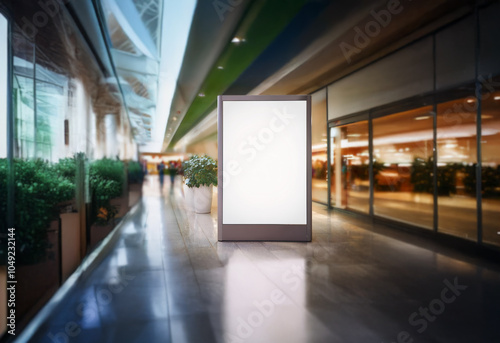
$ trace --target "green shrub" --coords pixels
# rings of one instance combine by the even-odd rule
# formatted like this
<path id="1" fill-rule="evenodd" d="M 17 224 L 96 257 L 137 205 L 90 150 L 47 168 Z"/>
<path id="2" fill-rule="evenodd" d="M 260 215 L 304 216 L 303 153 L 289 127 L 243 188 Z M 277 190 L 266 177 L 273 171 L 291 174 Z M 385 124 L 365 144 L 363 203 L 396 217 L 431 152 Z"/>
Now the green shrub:
<path id="1" fill-rule="evenodd" d="M 411 184 L 412 182 L 414 192 L 430 193 L 431 195 L 434 191 L 433 178 L 433 164 L 432 157 L 430 157 L 426 160 L 421 158 L 415 158 L 412 164 L 411 173 Z"/>
<path id="2" fill-rule="evenodd" d="M 122 196 L 125 180 L 124 164 L 119 160 L 114 160 L 105 158 L 103 159 L 94 161 L 90 165 L 89 178 L 90 176 L 90 185 L 92 200 L 92 206 L 91 221 L 94 222 L 98 220 L 102 223 L 113 218 L 117 211 L 110 203 L 111 199 Z M 98 214 L 104 212 L 100 209 L 104 209 L 111 215 L 106 219 L 100 218 Z"/>
<path id="3" fill-rule="evenodd" d="M 198 188 L 201 186 L 208 186 L 212 185 L 217 186 L 217 161 L 206 155 L 202 156 L 194 155 L 187 161 L 183 163 L 184 177 L 186 181 L 186 185 L 191 188 L 195 187 Z"/>
<path id="4" fill-rule="evenodd" d="M 142 183 L 144 179 L 144 173 L 142 167 L 142 166 L 139 162 L 135 161 L 131 161 L 129 162 L 128 163 L 128 182 L 131 183 Z"/>
<path id="5" fill-rule="evenodd" d="M 72 199 L 75 195 L 75 186 L 74 182 L 61 175 L 56 167 L 40 160 L 26 160 L 15 159 L 14 164 L 15 218 L 16 238 L 16 249 L 18 260 L 27 263 L 42 261 L 46 256 L 46 249 L 48 248 L 47 231 L 51 221 L 57 219 L 59 214 L 58 204 Z M 6 197 L 7 187 L 7 163 L 5 159 L 0 162 L 0 182 L 3 195 L 1 201 L 2 221 L 6 218 L 7 201 Z"/>
<path id="6" fill-rule="evenodd" d="M 71 157 L 73 158 L 68 158 L 60 159 L 58 163 L 54 165 L 54 168 L 57 173 L 65 178 L 69 180 L 74 181 L 76 176 L 76 157 Z"/>

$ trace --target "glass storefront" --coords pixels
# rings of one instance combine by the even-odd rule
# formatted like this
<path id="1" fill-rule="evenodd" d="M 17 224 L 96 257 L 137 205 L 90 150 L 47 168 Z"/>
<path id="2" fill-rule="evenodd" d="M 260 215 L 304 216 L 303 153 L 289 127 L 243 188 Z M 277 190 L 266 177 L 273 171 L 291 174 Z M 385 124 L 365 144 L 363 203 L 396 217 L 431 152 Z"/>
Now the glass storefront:
<path id="1" fill-rule="evenodd" d="M 378 115 L 371 119 L 372 133 L 372 184 L 370 184 L 370 153 L 369 120 L 362 120 L 349 124 L 330 127 L 331 192 L 330 199 L 332 207 L 370 214 L 370 187 L 373 191 L 373 215 L 381 217 L 473 241 L 478 241 L 478 200 L 482 206 L 482 242 L 500 247 L 500 226 L 498 222 L 500 211 L 500 157 L 498 153 L 500 146 L 500 91 L 493 90 L 483 93 L 481 107 L 481 169 L 478 164 L 477 118 L 478 106 L 475 96 L 471 96 L 442 102 L 398 113 Z M 481 170 L 481 199 L 477 199 L 477 172 Z M 434 153 L 438 157 L 434 163 Z"/>
<path id="2" fill-rule="evenodd" d="M 354 124 L 350 124 L 332 128 L 330 133 L 331 141 L 331 204 L 338 208 L 349 209 L 365 213 L 369 213 L 369 207 L 370 203 L 369 194 L 370 189 L 369 172 L 369 134 L 368 121 L 362 121 Z"/>
<path id="3" fill-rule="evenodd" d="M 482 158 L 482 212 L 483 242 L 495 245 L 500 246 L 500 223 L 499 219 L 500 209 L 500 115 L 500 91 L 488 92 L 483 95 L 481 120 L 482 126 L 481 148 Z"/>
<path id="4" fill-rule="evenodd" d="M 312 140 L 312 200 L 315 201 L 326 204 L 328 203 L 327 161 L 327 120 L 326 97 L 326 88 L 312 94 L 311 126 L 312 130 L 311 136 Z"/>
<path id="5" fill-rule="evenodd" d="M 437 188 L 438 198 L 438 231 L 472 240 L 477 240 L 477 210 L 476 187 L 477 152 L 476 127 L 477 105 L 474 96 L 442 103 L 437 105 L 437 158 L 438 182 Z"/>
<path id="6" fill-rule="evenodd" d="M 380 216 L 431 229 L 433 228 L 433 140 L 433 115 L 431 105 L 413 110 L 373 119 L 373 163 L 374 185 L 374 214 Z"/>

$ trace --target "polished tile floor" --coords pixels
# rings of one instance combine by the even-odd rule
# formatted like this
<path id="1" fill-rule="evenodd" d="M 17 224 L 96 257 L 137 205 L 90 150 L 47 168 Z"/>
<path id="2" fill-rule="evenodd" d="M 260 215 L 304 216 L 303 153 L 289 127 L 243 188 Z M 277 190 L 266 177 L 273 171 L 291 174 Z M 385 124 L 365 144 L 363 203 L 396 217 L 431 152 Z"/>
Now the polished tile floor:
<path id="1" fill-rule="evenodd" d="M 40 328 L 30 342 L 225 342 L 276 342 L 280 343 L 307 342 L 500 342 L 500 266 L 441 246 L 427 239 L 364 222 L 351 217 L 331 212 L 321 205 L 313 205 L 313 243 L 217 242 L 216 210 L 210 215 L 195 214 L 185 208 L 180 184 L 171 190 L 167 184 L 161 195 L 154 180 L 149 180 L 140 210 L 124 226 L 120 239 L 110 254 L 89 277 L 81 281 L 60 304 L 58 309 Z"/>

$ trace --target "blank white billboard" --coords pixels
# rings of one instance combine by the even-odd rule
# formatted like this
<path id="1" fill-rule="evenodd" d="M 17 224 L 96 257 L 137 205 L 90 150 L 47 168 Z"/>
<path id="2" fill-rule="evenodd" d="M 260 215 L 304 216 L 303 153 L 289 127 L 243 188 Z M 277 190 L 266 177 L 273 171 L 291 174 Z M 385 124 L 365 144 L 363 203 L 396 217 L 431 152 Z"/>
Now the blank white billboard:
<path id="1" fill-rule="evenodd" d="M 261 101 L 256 95 L 247 100 L 241 96 L 234 100 L 229 96 L 225 96 L 219 102 L 219 175 L 220 211 L 219 226 L 228 225 L 244 229 L 244 225 L 258 225 L 265 230 L 267 225 L 271 230 L 273 225 L 278 225 L 286 231 L 286 227 L 308 226 L 310 157 L 310 128 L 309 97 L 291 97 L 295 100 L 279 100 L 287 97 L 270 97 L 263 96 Z"/>

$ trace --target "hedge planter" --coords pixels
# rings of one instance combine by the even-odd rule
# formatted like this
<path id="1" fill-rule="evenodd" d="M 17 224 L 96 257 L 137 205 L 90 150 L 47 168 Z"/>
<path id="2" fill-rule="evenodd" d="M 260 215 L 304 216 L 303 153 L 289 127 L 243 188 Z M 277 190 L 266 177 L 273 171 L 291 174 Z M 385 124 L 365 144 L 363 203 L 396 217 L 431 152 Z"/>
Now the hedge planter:
<path id="1" fill-rule="evenodd" d="M 41 261 L 34 261 L 34 263 L 24 264 L 17 261 L 16 266 L 16 277 L 18 282 L 16 286 L 16 317 L 22 320 L 29 318 L 35 314 L 55 292 L 58 288 L 60 283 L 59 276 L 59 259 L 60 259 L 58 246 L 59 226 L 59 220 L 51 222 L 50 226 L 47 230 L 47 236 L 49 247 L 46 252 L 45 260 Z"/>
<path id="2" fill-rule="evenodd" d="M 91 226 L 90 233 L 90 249 L 92 250 L 103 240 L 109 235 L 114 228 L 115 227 L 114 222 L 112 219 L 108 224 L 104 225 L 100 224 L 94 224 Z"/>
<path id="3" fill-rule="evenodd" d="M 210 213 L 211 209 L 213 193 L 213 185 L 209 186 L 201 186 L 198 188 L 194 188 L 194 209 L 196 213 Z"/>
<path id="4" fill-rule="evenodd" d="M 121 218 L 125 216 L 129 209 L 129 195 L 127 194 L 128 195 L 117 198 L 111 199 L 110 202 L 111 206 L 115 206 L 118 211 L 115 217 L 117 218 Z"/>
<path id="5" fill-rule="evenodd" d="M 129 208 L 131 208 L 137 204 L 140 200 L 142 196 L 142 183 L 138 183 L 140 184 L 130 184 L 129 187 Z"/>
<path id="6" fill-rule="evenodd" d="M 80 230 L 80 217 L 79 213 L 64 213 L 60 215 L 61 219 L 61 229 L 62 251 L 62 281 L 64 282 L 78 267 L 81 261 L 80 250 L 81 243 L 80 240 L 81 235 Z"/>

